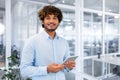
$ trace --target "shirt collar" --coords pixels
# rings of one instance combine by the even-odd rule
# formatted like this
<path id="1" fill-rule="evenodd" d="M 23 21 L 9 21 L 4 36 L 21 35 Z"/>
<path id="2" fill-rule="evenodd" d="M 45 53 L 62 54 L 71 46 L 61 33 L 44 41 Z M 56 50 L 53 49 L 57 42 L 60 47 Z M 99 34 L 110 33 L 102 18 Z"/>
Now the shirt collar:
<path id="1" fill-rule="evenodd" d="M 46 39 L 51 39 L 48 33 L 44 30 L 42 32 L 42 36 Z M 57 33 L 56 34 L 54 39 L 59 39 L 59 37 Z"/>

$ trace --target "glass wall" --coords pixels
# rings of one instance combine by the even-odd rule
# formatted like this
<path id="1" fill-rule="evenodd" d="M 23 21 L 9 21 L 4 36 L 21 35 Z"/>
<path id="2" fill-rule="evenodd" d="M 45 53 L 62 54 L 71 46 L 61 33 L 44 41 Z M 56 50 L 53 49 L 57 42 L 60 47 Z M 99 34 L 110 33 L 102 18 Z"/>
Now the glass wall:
<path id="1" fill-rule="evenodd" d="M 103 3 L 102 0 L 95 0 L 87 1 L 89 0 L 84 0 L 84 8 L 97 10 L 102 11 L 103 10 L 102 5 L 103 7 Z"/>
<path id="2" fill-rule="evenodd" d="M 83 34 L 84 38 L 83 36 L 84 46 L 84 56 L 89 56 L 98 55 L 96 54 L 103 52 L 101 51 L 102 49 L 102 35 L 101 37 L 102 31 L 102 16 L 97 13 L 84 12 L 84 21 Z"/>
<path id="3" fill-rule="evenodd" d="M 104 27 L 105 33 L 105 44 L 104 42 L 105 48 L 105 54 L 114 53 L 118 53 L 118 49 L 119 43 L 118 44 L 119 39 L 119 35 L 118 37 L 119 31 L 119 16 L 105 15 L 105 29 Z"/>
<path id="4" fill-rule="evenodd" d="M 83 0 L 84 5 L 83 6 L 83 16 L 84 14 L 83 21 L 83 36 L 82 34 L 83 39 L 83 43 L 84 67 L 84 71 L 85 73 L 93 76 L 99 78 L 106 73 L 108 74 L 113 73 L 112 70 L 113 70 L 113 66 L 116 66 L 111 64 L 106 64 L 102 62 L 98 61 L 91 60 L 98 56 L 99 53 L 101 56 L 105 56 L 105 55 L 109 54 L 113 55 L 119 53 L 119 33 L 120 35 L 119 30 L 119 0 L 93 0 L 89 1 L 87 0 Z"/>
<path id="5" fill-rule="evenodd" d="M 115 13 L 119 13 L 119 0 L 114 0 L 108 1 L 110 0 L 105 0 L 105 10 L 106 12 Z"/>

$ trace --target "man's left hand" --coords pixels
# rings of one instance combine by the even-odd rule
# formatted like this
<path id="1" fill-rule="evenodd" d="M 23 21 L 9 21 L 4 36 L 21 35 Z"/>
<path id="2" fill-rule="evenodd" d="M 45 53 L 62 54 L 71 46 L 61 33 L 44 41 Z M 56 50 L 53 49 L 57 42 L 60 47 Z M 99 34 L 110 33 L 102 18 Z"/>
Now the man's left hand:
<path id="1" fill-rule="evenodd" d="M 71 70 L 75 67 L 75 61 L 74 60 L 70 60 L 64 63 L 65 68 L 66 67 Z"/>

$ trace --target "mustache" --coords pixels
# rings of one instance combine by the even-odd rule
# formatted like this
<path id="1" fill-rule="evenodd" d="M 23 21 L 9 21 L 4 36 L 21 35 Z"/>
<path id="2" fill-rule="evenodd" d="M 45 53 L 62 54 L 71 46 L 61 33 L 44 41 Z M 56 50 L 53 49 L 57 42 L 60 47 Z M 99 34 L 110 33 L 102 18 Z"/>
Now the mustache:
<path id="1" fill-rule="evenodd" d="M 48 23 L 48 25 L 52 24 L 55 25 L 55 23 Z"/>

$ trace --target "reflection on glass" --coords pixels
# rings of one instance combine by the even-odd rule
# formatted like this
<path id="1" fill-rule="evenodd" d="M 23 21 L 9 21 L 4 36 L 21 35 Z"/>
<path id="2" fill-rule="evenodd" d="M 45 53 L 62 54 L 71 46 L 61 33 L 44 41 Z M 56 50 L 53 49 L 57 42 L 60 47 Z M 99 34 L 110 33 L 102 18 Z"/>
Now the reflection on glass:
<path id="1" fill-rule="evenodd" d="M 13 36 L 12 34 L 13 39 L 13 43 L 21 50 L 24 44 L 24 41 L 28 38 L 32 36 L 38 32 L 38 20 L 37 16 L 38 18 L 37 12 L 38 8 L 41 8 L 39 7 L 43 5 L 39 5 L 31 3 L 27 3 L 23 1 L 24 2 L 18 1 L 20 2 L 16 3 L 15 7 L 13 8 L 13 12 L 14 16 L 13 17 L 13 21 L 14 23 L 12 24 L 13 26 L 14 31 L 13 29 Z"/>
<path id="2" fill-rule="evenodd" d="M 85 39 L 85 37 L 83 39 L 84 39 L 84 56 L 92 56 L 92 55 L 96 55 L 100 53 L 101 54 L 102 53 L 102 42 L 101 39 L 100 40 L 96 39 L 96 36 L 86 36 L 86 39 Z M 85 41 L 86 40 L 86 41 Z"/>
<path id="3" fill-rule="evenodd" d="M 96 61 L 94 61 L 94 76 L 97 77 L 101 76 L 102 74 L 102 62 Z"/>
<path id="4" fill-rule="evenodd" d="M 68 41 L 70 49 L 70 55 L 75 55 L 75 38 L 76 40 L 75 35 L 75 12 L 73 11 L 71 12 L 67 11 L 69 12 L 65 11 L 63 13 L 64 18 L 60 24 L 57 30 L 58 33 Z"/>
<path id="5" fill-rule="evenodd" d="M 105 0 L 105 11 L 108 12 L 119 13 L 119 0 Z"/>
<path id="6" fill-rule="evenodd" d="M 84 7 L 89 9 L 102 10 L 102 0 L 84 0 Z"/>
<path id="7" fill-rule="evenodd" d="M 118 48 L 119 44 L 118 40 L 119 42 L 118 36 L 114 36 L 108 35 L 110 36 L 105 36 L 105 54 L 115 53 L 119 52 L 118 51 L 119 46 Z"/>
<path id="8" fill-rule="evenodd" d="M 69 5 L 74 6 L 75 4 L 75 0 L 62 0 L 58 1 L 58 3 L 66 5 Z"/>
<path id="9" fill-rule="evenodd" d="M 68 41 L 70 49 L 70 55 L 75 55 L 75 39 L 74 38 L 70 40 L 68 40 Z"/>
<path id="10" fill-rule="evenodd" d="M 115 16 L 106 15 L 105 18 L 105 29 L 104 27 L 105 31 L 105 36 L 106 34 L 105 39 L 105 53 L 107 54 L 111 53 L 115 53 L 118 52 L 118 47 L 119 45 L 118 40 L 119 42 L 118 37 L 118 35 L 117 37 L 119 30 L 119 18 Z"/>
<path id="11" fill-rule="evenodd" d="M 92 64 L 92 60 L 90 59 L 85 59 L 84 62 L 84 72 L 87 74 L 92 75 L 92 66 L 93 68 Z"/>
<path id="12" fill-rule="evenodd" d="M 104 63 L 97 61 L 93 61 L 90 59 L 85 59 L 84 62 L 84 73 L 91 75 L 95 77 L 101 76 L 102 74 L 102 64 Z M 93 67 L 95 68 L 92 68 Z M 92 71 L 92 69 L 93 69 L 93 70 Z M 92 72 L 93 72 L 93 73 L 92 74 Z"/>
<path id="13" fill-rule="evenodd" d="M 102 23 L 102 16 L 96 13 L 94 13 L 84 12 L 84 24 L 83 31 L 83 35 L 90 35 L 88 34 L 92 35 L 96 34 L 97 35 L 101 35 Z"/>
<path id="14" fill-rule="evenodd" d="M 102 16 L 97 15 L 99 14 L 93 13 L 84 12 L 84 22 L 83 33 L 84 37 L 83 38 L 84 42 L 83 40 L 84 44 L 84 56 L 88 56 L 97 55 L 97 54 L 103 52 L 101 51 L 102 49 L 102 35 L 101 37 L 102 33 Z"/>
<path id="15" fill-rule="evenodd" d="M 115 16 L 106 15 L 105 18 L 105 29 L 104 27 L 105 31 L 105 35 L 109 35 L 118 34 L 119 26 L 119 17 Z"/>
<path id="16" fill-rule="evenodd" d="M 29 36 L 32 36 L 36 34 L 37 32 L 37 16 L 38 18 L 37 13 L 32 13 L 32 16 L 30 16 L 28 21 L 29 23 L 28 27 L 29 25 L 29 34 L 28 32 Z"/>

